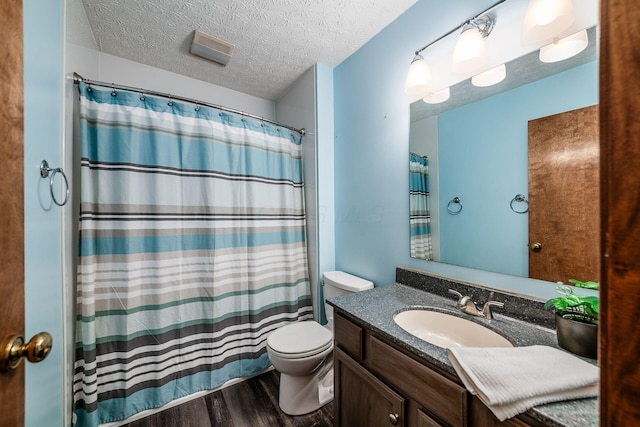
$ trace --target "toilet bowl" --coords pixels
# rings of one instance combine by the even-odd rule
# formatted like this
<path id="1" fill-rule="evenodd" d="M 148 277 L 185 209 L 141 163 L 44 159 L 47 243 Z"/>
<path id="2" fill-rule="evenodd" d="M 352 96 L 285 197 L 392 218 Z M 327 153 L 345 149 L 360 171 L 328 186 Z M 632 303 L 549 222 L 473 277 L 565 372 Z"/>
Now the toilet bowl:
<path id="1" fill-rule="evenodd" d="M 323 280 L 325 301 L 328 323 L 325 327 L 314 321 L 294 322 L 276 329 L 267 339 L 267 352 L 270 360 L 275 369 L 280 372 L 279 405 L 282 411 L 289 415 L 300 415 L 315 411 L 333 399 L 333 309 L 326 303 L 326 299 L 340 295 L 370 289 L 374 283 L 343 272 L 335 271 L 323 273 Z"/>

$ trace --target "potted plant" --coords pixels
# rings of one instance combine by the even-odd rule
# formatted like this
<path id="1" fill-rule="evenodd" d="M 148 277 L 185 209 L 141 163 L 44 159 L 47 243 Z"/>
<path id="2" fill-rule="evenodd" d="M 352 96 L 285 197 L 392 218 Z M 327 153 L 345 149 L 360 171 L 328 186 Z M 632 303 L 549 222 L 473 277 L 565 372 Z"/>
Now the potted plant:
<path id="1" fill-rule="evenodd" d="M 599 298 L 595 296 L 583 296 L 575 294 L 571 287 L 564 285 L 557 285 L 556 290 L 562 295 L 546 301 L 544 308 L 555 310 L 556 329 L 559 346 L 573 353 L 590 358 L 597 358 L 597 332 L 599 309 Z M 570 282 L 579 287 L 594 289 L 599 289 L 598 282 L 581 282 L 571 278 Z"/>

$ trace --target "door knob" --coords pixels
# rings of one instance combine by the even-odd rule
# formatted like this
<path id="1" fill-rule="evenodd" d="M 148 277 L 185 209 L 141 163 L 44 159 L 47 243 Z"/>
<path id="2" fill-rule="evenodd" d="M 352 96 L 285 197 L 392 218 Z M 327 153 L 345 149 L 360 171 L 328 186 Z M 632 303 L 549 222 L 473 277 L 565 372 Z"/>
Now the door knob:
<path id="1" fill-rule="evenodd" d="M 40 332 L 32 337 L 26 344 L 23 337 L 19 335 L 15 335 L 9 336 L 0 342 L 0 372 L 6 372 L 14 369 L 18 367 L 25 356 L 29 362 L 36 363 L 42 361 L 49 355 L 52 347 L 52 338 L 50 334 L 46 332 Z"/>
<path id="2" fill-rule="evenodd" d="M 539 242 L 537 242 L 531 245 L 532 252 L 540 252 L 542 249 L 542 244 Z"/>

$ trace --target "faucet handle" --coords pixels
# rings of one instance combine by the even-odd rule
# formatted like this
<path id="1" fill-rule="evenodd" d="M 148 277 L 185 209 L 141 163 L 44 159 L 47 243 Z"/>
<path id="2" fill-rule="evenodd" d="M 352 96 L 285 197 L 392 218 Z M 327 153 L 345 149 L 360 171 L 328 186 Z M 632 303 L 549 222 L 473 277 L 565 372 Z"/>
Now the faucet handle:
<path id="1" fill-rule="evenodd" d="M 455 290 L 451 289 L 448 289 L 448 291 L 449 293 L 454 295 L 458 297 L 458 299 L 462 299 L 463 297 L 463 295 L 459 292 Z"/>
<path id="2" fill-rule="evenodd" d="M 493 319 L 493 315 L 491 309 L 492 306 L 501 308 L 505 306 L 503 302 L 493 301 L 487 301 L 489 302 L 485 303 L 480 313 L 480 316 L 484 318 L 489 320 Z"/>
<path id="3" fill-rule="evenodd" d="M 464 309 L 471 299 L 472 298 L 468 296 L 464 296 L 459 292 L 455 290 L 449 288 L 448 292 L 458 297 L 458 299 L 456 303 L 457 307 L 461 309 Z"/>

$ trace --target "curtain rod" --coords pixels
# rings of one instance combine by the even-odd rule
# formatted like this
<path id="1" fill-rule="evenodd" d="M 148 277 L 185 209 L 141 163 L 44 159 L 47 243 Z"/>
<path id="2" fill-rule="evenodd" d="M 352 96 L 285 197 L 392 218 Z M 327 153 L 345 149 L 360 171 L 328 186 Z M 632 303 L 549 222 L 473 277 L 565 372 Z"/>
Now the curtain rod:
<path id="1" fill-rule="evenodd" d="M 89 80 L 74 72 L 73 75 L 73 80 L 74 84 L 78 84 L 82 82 L 86 84 L 91 85 L 146 94 L 170 99 L 192 103 L 198 105 L 205 106 L 217 109 L 239 115 L 252 118 L 291 130 L 298 133 L 303 136 L 307 133 L 305 128 L 298 129 L 272 120 L 238 110 L 210 103 L 184 97 L 173 95 L 166 93 L 121 85 L 113 83 Z"/>

